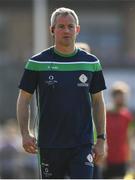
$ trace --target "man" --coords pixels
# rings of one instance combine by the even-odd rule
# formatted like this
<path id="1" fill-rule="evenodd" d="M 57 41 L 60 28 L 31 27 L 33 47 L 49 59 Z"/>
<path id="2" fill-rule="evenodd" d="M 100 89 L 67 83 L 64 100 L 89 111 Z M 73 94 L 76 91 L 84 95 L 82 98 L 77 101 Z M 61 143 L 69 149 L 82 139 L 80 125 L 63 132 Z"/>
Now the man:
<path id="1" fill-rule="evenodd" d="M 71 178 L 92 178 L 93 168 L 93 152 L 94 154 L 94 161 L 101 161 L 104 155 L 105 133 L 105 108 L 102 91 L 106 88 L 99 60 L 95 57 L 75 47 L 75 40 L 80 31 L 79 21 L 77 15 L 73 10 L 66 8 L 60 8 L 52 13 L 50 31 L 54 38 L 54 46 L 34 56 L 27 62 L 23 76 L 19 86 L 20 90 L 17 103 L 17 116 L 20 126 L 22 137 L 23 146 L 26 151 L 30 153 L 36 153 L 39 149 L 40 162 L 42 178 L 64 178 L 66 173 Z M 29 106 L 32 95 L 36 89 L 39 108 L 39 112 L 38 145 L 37 149 L 36 140 L 30 133 L 28 126 L 28 120 L 30 116 L 29 111 Z M 98 134 L 98 140 L 92 152 L 93 136 L 93 131 L 91 113 L 91 102 L 92 100 L 92 108 Z M 91 101 L 90 97 L 89 92 L 91 94 Z"/>
<path id="2" fill-rule="evenodd" d="M 125 175 L 127 170 L 129 159 L 129 154 L 130 150 L 129 145 L 128 132 L 129 126 L 133 118 L 127 107 L 127 96 L 129 92 L 129 88 L 127 84 L 123 81 L 119 81 L 114 83 L 111 89 L 112 105 L 113 105 L 111 109 L 107 111 L 107 142 L 108 148 L 106 160 L 106 170 L 105 168 L 104 178 L 124 178 Z"/>

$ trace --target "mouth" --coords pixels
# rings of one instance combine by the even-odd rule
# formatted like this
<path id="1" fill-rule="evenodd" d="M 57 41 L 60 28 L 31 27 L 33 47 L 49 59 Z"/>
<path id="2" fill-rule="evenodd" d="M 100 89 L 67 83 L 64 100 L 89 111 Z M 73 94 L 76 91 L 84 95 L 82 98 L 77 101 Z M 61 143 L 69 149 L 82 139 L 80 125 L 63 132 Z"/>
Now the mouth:
<path id="1" fill-rule="evenodd" d="M 63 36 L 64 39 L 72 38 L 70 36 Z"/>
<path id="2" fill-rule="evenodd" d="M 69 36 L 65 36 L 62 38 L 67 39 L 72 38 Z"/>

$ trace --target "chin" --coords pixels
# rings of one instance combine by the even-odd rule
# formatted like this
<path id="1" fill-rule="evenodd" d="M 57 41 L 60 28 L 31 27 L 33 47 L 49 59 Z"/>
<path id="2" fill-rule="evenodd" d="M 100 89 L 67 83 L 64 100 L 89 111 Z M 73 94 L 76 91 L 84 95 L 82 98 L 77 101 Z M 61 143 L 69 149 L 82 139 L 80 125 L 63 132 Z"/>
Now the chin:
<path id="1" fill-rule="evenodd" d="M 61 43 L 64 45 L 69 46 L 73 44 L 73 41 L 70 39 L 66 39 L 68 40 L 65 40 Z"/>
<path id="2" fill-rule="evenodd" d="M 72 43 L 62 43 L 63 46 L 68 47 L 72 45 Z"/>

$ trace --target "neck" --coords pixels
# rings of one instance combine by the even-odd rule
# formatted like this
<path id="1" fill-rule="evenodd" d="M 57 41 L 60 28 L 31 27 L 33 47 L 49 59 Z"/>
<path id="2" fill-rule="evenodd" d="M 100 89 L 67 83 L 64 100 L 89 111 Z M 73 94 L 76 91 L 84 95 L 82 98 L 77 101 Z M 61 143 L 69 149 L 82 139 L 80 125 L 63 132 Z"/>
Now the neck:
<path id="1" fill-rule="evenodd" d="M 113 108 L 115 112 L 119 112 L 126 106 L 122 105 L 124 106 L 116 106 Z"/>
<path id="2" fill-rule="evenodd" d="M 74 53 L 76 49 L 74 45 L 72 47 L 70 46 L 71 47 L 65 46 L 66 47 L 61 46 L 63 47 L 56 45 L 54 47 L 56 51 L 60 52 L 62 54 L 66 54 L 64 55 L 69 54 L 70 54 Z"/>

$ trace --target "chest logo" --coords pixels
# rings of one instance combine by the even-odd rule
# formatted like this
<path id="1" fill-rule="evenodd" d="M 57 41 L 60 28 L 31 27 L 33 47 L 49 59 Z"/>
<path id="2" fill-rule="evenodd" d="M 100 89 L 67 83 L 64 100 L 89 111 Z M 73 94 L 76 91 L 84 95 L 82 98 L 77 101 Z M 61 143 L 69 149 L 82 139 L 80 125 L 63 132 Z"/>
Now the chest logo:
<path id="1" fill-rule="evenodd" d="M 77 86 L 82 87 L 88 87 L 89 85 L 87 82 L 88 79 L 86 75 L 85 74 L 81 74 L 79 77 L 80 84 L 79 82 L 77 85 Z"/>
<path id="2" fill-rule="evenodd" d="M 86 75 L 82 74 L 79 78 L 79 79 L 82 83 L 86 83 L 88 79 Z"/>
<path id="3" fill-rule="evenodd" d="M 54 80 L 54 76 L 52 75 L 50 75 L 49 78 L 49 80 Z"/>
<path id="4" fill-rule="evenodd" d="M 86 75 L 85 74 L 81 74 L 79 77 L 79 83 L 77 83 L 77 86 L 82 87 L 88 87 L 89 85 L 89 83 L 87 83 L 88 79 Z"/>
<path id="5" fill-rule="evenodd" d="M 58 83 L 57 79 L 56 81 L 53 75 L 49 75 L 48 79 L 49 80 L 45 81 L 49 86 L 52 85 L 54 86 L 57 82 Z"/>

